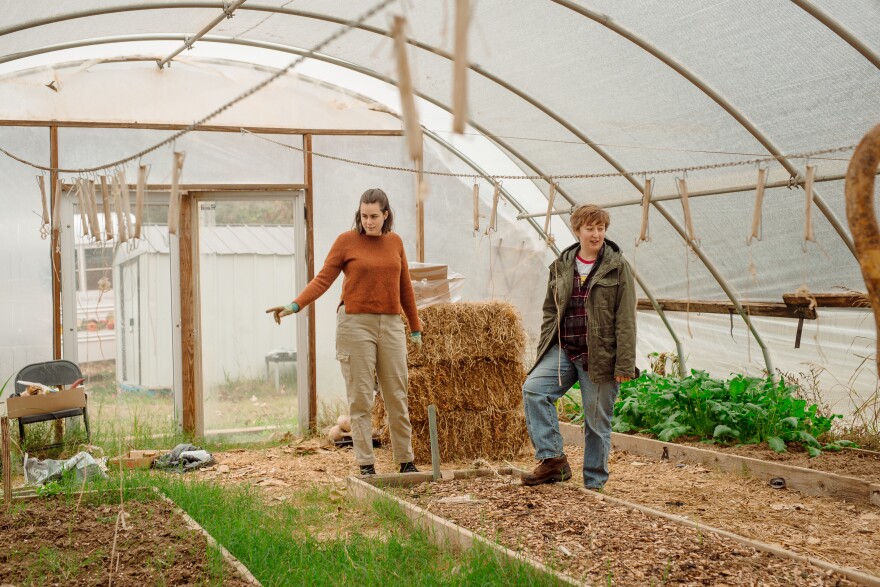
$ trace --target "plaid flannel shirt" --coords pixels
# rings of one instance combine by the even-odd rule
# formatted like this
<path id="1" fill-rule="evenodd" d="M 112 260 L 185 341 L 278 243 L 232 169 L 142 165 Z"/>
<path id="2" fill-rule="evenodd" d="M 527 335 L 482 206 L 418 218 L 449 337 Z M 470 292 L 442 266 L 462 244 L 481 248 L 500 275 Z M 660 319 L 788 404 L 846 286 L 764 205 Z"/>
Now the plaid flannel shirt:
<path id="1" fill-rule="evenodd" d="M 564 315 L 561 327 L 561 336 L 562 346 L 571 360 L 580 362 L 585 368 L 588 364 L 588 323 L 586 309 L 586 303 L 589 293 L 590 280 L 593 272 L 600 264 L 604 250 L 604 245 L 597 258 L 589 275 L 582 275 L 578 272 L 577 263 L 575 263 L 572 293 Z"/>

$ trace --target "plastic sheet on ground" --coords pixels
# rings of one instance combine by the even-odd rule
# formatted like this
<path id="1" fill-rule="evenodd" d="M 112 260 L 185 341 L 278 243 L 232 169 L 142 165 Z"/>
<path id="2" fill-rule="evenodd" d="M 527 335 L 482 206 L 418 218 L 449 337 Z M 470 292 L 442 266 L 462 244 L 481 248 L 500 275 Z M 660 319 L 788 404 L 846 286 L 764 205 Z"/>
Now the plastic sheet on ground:
<path id="1" fill-rule="evenodd" d="M 174 447 L 171 452 L 161 456 L 154 462 L 154 468 L 178 472 L 184 472 L 193 470 L 213 464 L 215 461 L 212 454 L 200 448 L 190 444 L 182 443 Z"/>
<path id="2" fill-rule="evenodd" d="M 87 452 L 80 452 L 66 460 L 58 460 L 50 459 L 40 460 L 36 458 L 30 458 L 26 453 L 24 460 L 25 485 L 35 484 L 42 485 L 51 481 L 61 479 L 66 471 L 73 471 L 74 481 L 80 483 L 94 477 L 107 478 L 106 469 L 106 456 L 97 459 Z"/>

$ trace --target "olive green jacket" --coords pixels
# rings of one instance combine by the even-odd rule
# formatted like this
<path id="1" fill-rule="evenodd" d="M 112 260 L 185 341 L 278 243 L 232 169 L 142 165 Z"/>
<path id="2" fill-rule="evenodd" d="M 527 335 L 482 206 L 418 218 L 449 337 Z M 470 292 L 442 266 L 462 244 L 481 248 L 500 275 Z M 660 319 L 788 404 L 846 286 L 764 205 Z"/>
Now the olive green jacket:
<path id="1" fill-rule="evenodd" d="M 591 380 L 597 384 L 612 381 L 617 376 L 633 378 L 635 373 L 636 327 L 636 295 L 633 275 L 618 246 L 607 238 L 600 265 L 594 269 L 589 285 L 589 294 L 586 301 L 586 309 L 588 324 L 588 363 L 587 368 Z M 560 329 L 572 293 L 575 259 L 580 246 L 576 243 L 563 251 L 551 266 L 547 293 L 543 308 L 543 319 L 536 361 L 536 365 L 553 345 L 559 343 Z"/>

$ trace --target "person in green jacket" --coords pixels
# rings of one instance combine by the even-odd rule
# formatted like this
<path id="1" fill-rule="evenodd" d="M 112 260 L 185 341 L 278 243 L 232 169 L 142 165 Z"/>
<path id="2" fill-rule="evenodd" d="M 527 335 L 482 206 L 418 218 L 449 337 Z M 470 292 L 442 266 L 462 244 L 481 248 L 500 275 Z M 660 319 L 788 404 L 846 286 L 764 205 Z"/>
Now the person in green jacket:
<path id="1" fill-rule="evenodd" d="M 633 275 L 617 244 L 604 237 L 611 220 L 606 211 L 595 205 L 581 205 L 571 214 L 571 227 L 579 241 L 563 251 L 551 266 L 536 362 L 523 385 L 524 406 L 528 431 L 539 463 L 533 471 L 522 476 L 522 484 L 527 485 L 560 482 L 571 478 L 572 472 L 563 448 L 555 402 L 567 392 L 576 381 L 580 382 L 584 415 L 584 434 L 585 446 L 583 468 L 584 486 L 589 489 L 602 489 L 609 476 L 607 464 L 610 450 L 611 418 L 620 383 L 635 377 L 636 319 L 636 296 Z"/>

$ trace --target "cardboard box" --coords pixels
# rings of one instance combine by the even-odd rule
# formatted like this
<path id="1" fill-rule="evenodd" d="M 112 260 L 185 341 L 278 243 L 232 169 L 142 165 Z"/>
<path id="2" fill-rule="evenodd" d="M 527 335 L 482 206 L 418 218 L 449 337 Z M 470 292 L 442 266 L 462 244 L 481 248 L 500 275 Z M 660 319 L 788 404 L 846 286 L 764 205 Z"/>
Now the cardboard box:
<path id="1" fill-rule="evenodd" d="M 414 292 L 417 307 L 421 308 L 430 305 L 452 301 L 448 281 L 448 266 L 444 264 L 413 263 L 409 263 L 409 270 Z"/>
<path id="2" fill-rule="evenodd" d="M 129 450 L 122 459 L 122 468 L 127 469 L 147 469 L 151 468 L 153 462 L 163 452 L 156 450 Z M 120 463 L 120 458 L 109 459 L 107 465 L 109 470 L 118 470 Z"/>
<path id="3" fill-rule="evenodd" d="M 6 399 L 7 410 L 7 416 L 12 419 L 51 413 L 70 409 L 86 407 L 86 394 L 82 388 L 78 388 L 30 396 L 13 396 Z"/>

